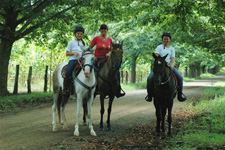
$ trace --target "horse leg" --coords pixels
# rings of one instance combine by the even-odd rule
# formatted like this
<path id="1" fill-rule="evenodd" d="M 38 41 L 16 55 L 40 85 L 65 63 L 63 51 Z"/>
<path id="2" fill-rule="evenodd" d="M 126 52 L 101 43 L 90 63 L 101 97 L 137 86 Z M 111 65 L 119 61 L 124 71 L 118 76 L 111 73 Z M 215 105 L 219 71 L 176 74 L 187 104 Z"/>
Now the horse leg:
<path id="1" fill-rule="evenodd" d="M 82 104 L 82 97 L 81 99 L 80 95 L 81 94 L 77 95 L 77 110 L 76 121 L 74 134 L 75 136 L 79 136 L 79 125 L 80 111 L 80 107 Z"/>
<path id="2" fill-rule="evenodd" d="M 161 115 L 162 119 L 161 124 L 161 129 L 164 134 L 165 134 L 165 118 L 166 112 L 166 108 L 162 108 L 161 111 Z"/>
<path id="3" fill-rule="evenodd" d="M 100 130 L 103 131 L 103 116 L 105 111 L 104 106 L 104 98 L 101 94 L 100 96 L 101 108 L 100 112 L 101 114 L 100 126 Z"/>
<path id="4" fill-rule="evenodd" d="M 89 124 L 90 134 L 93 136 L 97 136 L 93 128 L 92 117 L 92 109 L 93 97 L 93 95 L 87 103 L 88 107 L 88 114 Z"/>
<path id="5" fill-rule="evenodd" d="M 60 106 L 61 118 L 61 125 L 63 125 L 63 128 L 61 128 L 65 131 L 69 130 L 68 129 L 67 125 L 66 124 L 65 110 L 66 104 L 69 98 L 70 97 L 65 96 L 64 95 Z"/>
<path id="6" fill-rule="evenodd" d="M 107 125 L 107 130 L 110 131 L 111 131 L 110 119 L 112 106 L 113 100 L 114 99 L 110 97 L 109 102 L 108 108 L 108 112 Z"/>
<path id="7" fill-rule="evenodd" d="M 53 98 L 52 113 L 52 124 L 53 128 L 52 129 L 54 132 L 57 131 L 56 122 L 56 109 L 57 101 L 59 96 L 59 92 L 55 93 L 54 92 Z"/>
<path id="8" fill-rule="evenodd" d="M 168 135 L 171 136 L 171 130 L 172 116 L 172 107 L 171 105 L 168 109 Z"/>
<path id="9" fill-rule="evenodd" d="M 160 129 L 161 115 L 161 109 L 158 105 L 156 108 L 156 111 L 157 123 L 156 128 L 157 136 L 160 136 Z"/>
<path id="10" fill-rule="evenodd" d="M 87 108 L 87 102 L 85 100 L 83 103 L 83 125 L 86 126 L 86 122 Z"/>

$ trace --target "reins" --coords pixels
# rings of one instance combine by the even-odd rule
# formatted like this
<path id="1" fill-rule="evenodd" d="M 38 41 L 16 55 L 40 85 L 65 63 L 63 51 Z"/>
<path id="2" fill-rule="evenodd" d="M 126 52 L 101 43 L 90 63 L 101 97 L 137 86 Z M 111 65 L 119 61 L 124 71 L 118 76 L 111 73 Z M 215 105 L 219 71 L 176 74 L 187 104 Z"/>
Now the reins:
<path id="1" fill-rule="evenodd" d="M 95 82 L 93 86 L 89 86 L 84 83 L 75 76 L 75 74 L 73 74 L 74 79 L 81 85 L 85 88 L 88 89 L 88 100 L 91 96 L 91 93 L 92 89 L 96 87 L 97 83 L 96 79 Z M 93 66 L 94 65 L 86 64 L 85 64 L 82 66 L 80 61 L 78 60 L 80 66 L 84 71 L 84 67 L 87 66 L 88 66 L 92 69 L 89 70 L 92 70 Z M 94 54 L 91 52 L 89 53 L 85 53 L 82 57 L 89 54 Z"/>

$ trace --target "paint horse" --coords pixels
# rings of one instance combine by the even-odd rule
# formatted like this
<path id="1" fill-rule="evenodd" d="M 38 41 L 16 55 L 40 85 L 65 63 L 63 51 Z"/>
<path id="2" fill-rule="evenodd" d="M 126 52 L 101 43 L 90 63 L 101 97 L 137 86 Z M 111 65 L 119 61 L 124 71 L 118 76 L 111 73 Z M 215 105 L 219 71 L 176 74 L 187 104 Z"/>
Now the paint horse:
<path id="1" fill-rule="evenodd" d="M 153 52 L 153 57 L 155 58 L 154 62 L 154 66 L 153 70 L 154 74 L 153 81 L 154 86 L 153 93 L 154 101 L 154 105 L 156 109 L 157 124 L 156 127 L 157 136 L 160 136 L 160 126 L 161 124 L 161 129 L 164 134 L 165 132 L 165 126 L 164 124 L 166 112 L 168 109 L 168 134 L 170 137 L 171 133 L 172 114 L 173 100 L 175 98 L 177 89 L 177 83 L 174 76 L 173 77 L 172 69 L 169 67 L 167 67 L 167 64 L 165 60 L 167 56 L 167 55 L 163 57 L 158 56 L 158 58 Z"/>
<path id="2" fill-rule="evenodd" d="M 97 82 L 95 76 L 95 74 L 93 70 L 94 56 L 93 52 L 88 49 L 83 55 L 82 58 L 83 63 L 82 68 L 78 75 L 76 77 L 73 72 L 73 78 L 75 93 L 77 97 L 77 112 L 75 128 L 74 135 L 79 136 L 79 126 L 80 108 L 83 102 L 87 103 L 88 111 L 89 125 L 90 133 L 92 136 L 96 136 L 96 134 L 93 128 L 92 117 L 92 105 L 94 97 L 94 93 L 96 86 Z M 65 107 L 69 97 L 63 97 L 62 95 L 63 83 L 62 71 L 63 67 L 68 63 L 61 63 L 55 70 L 53 76 L 53 81 L 54 99 L 52 107 L 53 115 L 53 119 L 52 123 L 53 127 L 53 131 L 57 131 L 56 124 L 56 108 L 57 108 L 59 120 L 59 123 L 63 125 L 63 130 L 68 130 L 67 125 L 66 127 L 65 111 Z"/>
<path id="3" fill-rule="evenodd" d="M 116 94 L 117 89 L 119 85 L 119 81 L 118 76 L 119 70 L 121 66 L 123 54 L 123 48 L 122 50 L 123 43 L 119 44 L 113 44 L 112 42 L 112 52 L 111 54 L 103 65 L 99 71 L 96 76 L 97 80 L 97 91 L 99 92 L 100 96 L 101 109 L 100 111 L 101 115 L 100 126 L 100 130 L 103 130 L 103 116 L 105 111 L 104 106 L 104 100 L 106 97 L 107 95 L 109 98 L 108 112 L 107 123 L 107 130 L 111 130 L 110 119 L 111 112 L 112 108 L 112 104 Z"/>

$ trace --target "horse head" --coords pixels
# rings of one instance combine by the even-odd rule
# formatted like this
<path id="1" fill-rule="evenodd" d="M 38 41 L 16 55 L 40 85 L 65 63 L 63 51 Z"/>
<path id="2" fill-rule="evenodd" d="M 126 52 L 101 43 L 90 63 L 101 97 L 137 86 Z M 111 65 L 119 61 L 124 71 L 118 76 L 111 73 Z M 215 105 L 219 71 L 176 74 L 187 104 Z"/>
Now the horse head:
<path id="1" fill-rule="evenodd" d="M 114 44 L 112 42 L 112 51 L 111 55 L 112 67 L 113 70 L 119 70 L 121 66 L 122 62 L 123 55 L 123 51 L 122 46 L 123 46 L 123 42 Z"/>
<path id="2" fill-rule="evenodd" d="M 84 51 L 82 58 L 83 64 L 82 68 L 84 72 L 85 76 L 85 77 L 89 77 L 91 72 L 92 72 L 93 68 L 94 61 L 94 57 L 93 50 L 92 50 L 89 48 L 85 50 Z"/>
<path id="3" fill-rule="evenodd" d="M 156 53 L 153 53 L 153 57 L 155 58 L 154 62 L 154 66 L 153 70 L 154 74 L 154 85 L 157 87 L 161 85 L 162 80 L 166 73 L 166 62 L 165 60 L 168 54 L 163 57 L 159 56 L 158 57 L 154 54 Z"/>

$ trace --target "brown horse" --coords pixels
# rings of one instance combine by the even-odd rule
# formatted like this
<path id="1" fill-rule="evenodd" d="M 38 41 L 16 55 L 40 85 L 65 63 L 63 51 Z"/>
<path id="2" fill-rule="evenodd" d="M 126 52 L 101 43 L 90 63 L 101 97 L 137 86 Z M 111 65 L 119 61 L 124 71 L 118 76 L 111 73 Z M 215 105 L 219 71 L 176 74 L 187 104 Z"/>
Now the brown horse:
<path id="1" fill-rule="evenodd" d="M 116 94 L 116 92 L 119 86 L 119 81 L 118 76 L 119 70 L 121 66 L 123 56 L 123 52 L 122 45 L 123 47 L 123 42 L 119 43 L 121 44 L 112 44 L 112 51 L 111 55 L 103 65 L 102 67 L 97 74 L 96 79 L 97 77 L 97 92 L 98 90 L 100 95 L 101 109 L 100 111 L 101 115 L 100 126 L 100 130 L 103 130 L 103 116 L 105 111 L 104 106 L 104 100 L 108 95 L 109 99 L 108 112 L 107 125 L 107 130 L 111 130 L 110 119 L 111 112 L 112 108 L 112 104 Z"/>

